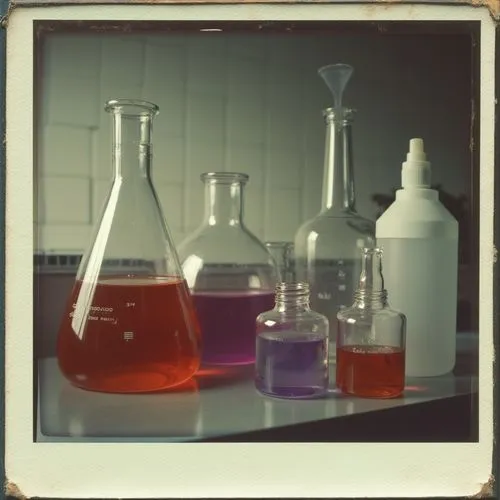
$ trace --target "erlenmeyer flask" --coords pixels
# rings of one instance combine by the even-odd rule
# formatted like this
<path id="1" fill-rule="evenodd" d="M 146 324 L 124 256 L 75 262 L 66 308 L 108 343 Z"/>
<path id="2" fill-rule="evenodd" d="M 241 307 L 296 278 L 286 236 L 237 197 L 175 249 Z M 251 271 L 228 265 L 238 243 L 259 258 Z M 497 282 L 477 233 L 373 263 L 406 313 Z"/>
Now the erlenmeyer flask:
<path id="1" fill-rule="evenodd" d="M 255 362 L 256 332 L 255 322 L 258 315 L 274 307 L 274 289 L 278 274 L 275 261 L 262 242 L 247 229 L 243 221 L 243 189 L 249 178 L 246 174 L 225 172 L 203 173 L 201 178 L 205 185 L 205 214 L 202 226 L 180 244 L 178 249 L 183 271 L 191 291 L 201 328 L 203 348 L 202 359 L 204 363 L 224 365 L 250 364 Z"/>
<path id="2" fill-rule="evenodd" d="M 145 392 L 163 390 L 183 383 L 195 373 L 199 365 L 199 328 L 189 292 L 181 270 L 176 252 L 151 179 L 152 150 L 151 145 L 152 120 L 159 110 L 156 105 L 144 101 L 128 100 L 114 100 L 108 102 L 105 109 L 112 115 L 113 129 L 113 181 L 90 247 L 83 256 L 59 331 L 58 344 L 58 358 L 61 371 L 74 385 L 91 390 L 106 392 Z"/>
<path id="3" fill-rule="evenodd" d="M 344 107 L 326 108 L 323 113 L 326 123 L 326 132 L 322 202 L 321 210 L 316 216 L 302 224 L 295 235 L 295 271 L 297 281 L 308 282 L 311 288 L 310 308 L 328 317 L 330 325 L 330 344 L 329 351 L 330 361 L 334 361 L 336 353 L 335 341 L 337 332 L 337 311 L 352 304 L 358 278 L 361 271 L 359 253 L 362 248 L 374 246 L 375 223 L 358 215 L 355 206 L 355 194 L 353 170 L 352 140 L 351 129 L 353 118 L 353 110 Z M 320 68 L 319 73 L 333 92 L 336 106 L 341 100 L 341 95 L 350 74 L 346 69 L 346 65 L 333 65 Z"/>

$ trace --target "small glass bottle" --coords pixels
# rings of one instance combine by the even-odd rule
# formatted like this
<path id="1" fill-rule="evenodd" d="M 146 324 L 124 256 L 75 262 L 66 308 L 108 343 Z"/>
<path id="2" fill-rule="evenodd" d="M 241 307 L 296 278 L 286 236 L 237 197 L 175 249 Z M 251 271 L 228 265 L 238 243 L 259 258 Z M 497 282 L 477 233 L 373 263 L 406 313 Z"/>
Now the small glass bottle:
<path id="1" fill-rule="evenodd" d="M 228 172 L 203 173 L 201 179 L 205 185 L 205 214 L 201 226 L 178 246 L 178 250 L 183 271 L 192 294 L 202 333 L 202 360 L 204 364 L 219 365 L 234 365 L 253 364 L 255 360 L 255 320 L 260 313 L 271 308 L 274 302 L 274 290 L 278 276 L 275 261 L 263 243 L 246 228 L 243 218 L 243 193 L 250 176 L 242 173 Z"/>
<path id="2" fill-rule="evenodd" d="M 405 347 L 406 319 L 403 313 L 390 309 L 382 275 L 382 250 L 378 248 L 364 248 L 362 252 L 361 273 L 359 284 L 354 296 L 354 304 L 349 308 L 344 309 L 337 314 L 338 331 L 337 336 L 336 385 L 344 393 L 366 398 L 392 398 L 403 394 L 405 379 Z"/>
<path id="3" fill-rule="evenodd" d="M 276 286 L 275 308 L 261 314 L 257 318 L 256 388 L 263 394 L 280 398 L 301 399 L 322 397 L 327 393 L 329 380 L 328 365 L 328 333 L 329 325 L 326 317 L 310 309 L 309 304 L 309 285 L 305 283 L 281 283 Z"/>

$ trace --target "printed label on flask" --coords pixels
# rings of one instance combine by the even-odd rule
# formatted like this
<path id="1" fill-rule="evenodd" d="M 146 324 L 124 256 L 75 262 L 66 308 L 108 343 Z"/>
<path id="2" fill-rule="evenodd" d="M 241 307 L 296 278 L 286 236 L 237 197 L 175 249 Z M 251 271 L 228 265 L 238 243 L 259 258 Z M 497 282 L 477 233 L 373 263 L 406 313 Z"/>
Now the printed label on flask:
<path id="1" fill-rule="evenodd" d="M 114 312 L 114 308 L 107 306 L 91 306 L 89 309 L 86 320 L 91 321 L 100 321 L 109 322 L 114 324 L 118 323 L 116 317 L 108 315 Z M 72 318 L 74 317 L 76 307 L 76 303 L 72 303 L 72 308 L 73 310 L 69 313 L 69 317 Z"/>

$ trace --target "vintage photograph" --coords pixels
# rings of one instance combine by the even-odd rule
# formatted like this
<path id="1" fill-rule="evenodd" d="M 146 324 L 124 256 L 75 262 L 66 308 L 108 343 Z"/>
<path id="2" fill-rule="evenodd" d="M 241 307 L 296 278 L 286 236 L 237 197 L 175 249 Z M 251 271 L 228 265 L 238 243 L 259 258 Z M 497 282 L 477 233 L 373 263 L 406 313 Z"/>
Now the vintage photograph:
<path id="1" fill-rule="evenodd" d="M 494 84 L 495 30 L 488 9 L 451 6 L 294 4 L 282 5 L 110 5 L 17 8 L 10 16 L 7 34 L 6 189 L 6 484 L 19 496 L 74 498 L 364 496 L 476 494 L 491 461 L 493 325 Z M 301 462 L 300 474 L 289 474 Z"/>
<path id="2" fill-rule="evenodd" d="M 478 179 L 479 89 L 477 28 L 468 22 L 432 27 L 409 23 L 310 23 L 123 23 L 118 25 L 39 22 L 37 26 L 35 106 L 36 131 L 35 168 L 34 343 L 38 386 L 36 439 L 40 441 L 114 439 L 200 440 L 218 438 L 249 441 L 272 440 L 272 429 L 282 428 L 276 440 L 310 439 L 292 429 L 294 425 L 323 420 L 332 422 L 314 436 L 314 441 L 361 440 L 357 435 L 337 436 L 334 418 L 463 396 L 478 396 Z M 459 426 L 424 430 L 431 440 L 477 440 L 477 405 Z M 413 437 L 409 431 L 405 440 L 422 440 L 422 429 Z"/>

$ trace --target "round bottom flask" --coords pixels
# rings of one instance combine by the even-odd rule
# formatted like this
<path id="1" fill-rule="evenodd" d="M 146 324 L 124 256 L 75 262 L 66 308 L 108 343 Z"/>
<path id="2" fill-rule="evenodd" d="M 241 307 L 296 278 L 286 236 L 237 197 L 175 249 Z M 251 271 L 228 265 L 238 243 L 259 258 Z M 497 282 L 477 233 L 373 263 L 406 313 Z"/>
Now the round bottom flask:
<path id="1" fill-rule="evenodd" d="M 279 398 L 296 399 L 306 399 L 322 397 L 327 393 L 329 380 L 328 367 L 328 322 L 327 318 L 311 310 L 309 306 L 309 286 L 305 283 L 280 283 L 276 288 L 275 308 L 259 315 L 256 322 L 257 330 L 256 377 L 255 384 L 258 391 L 265 395 Z"/>
<path id="2" fill-rule="evenodd" d="M 192 295 L 202 334 L 202 363 L 208 365 L 242 365 L 255 363 L 255 320 L 260 313 L 273 307 L 275 286 L 277 275 L 276 265 L 273 258 L 264 245 L 246 227 L 243 220 L 243 189 L 249 178 L 246 174 L 225 172 L 203 173 L 201 178 L 205 185 L 205 218 L 200 228 L 178 246 L 182 268 Z"/>

